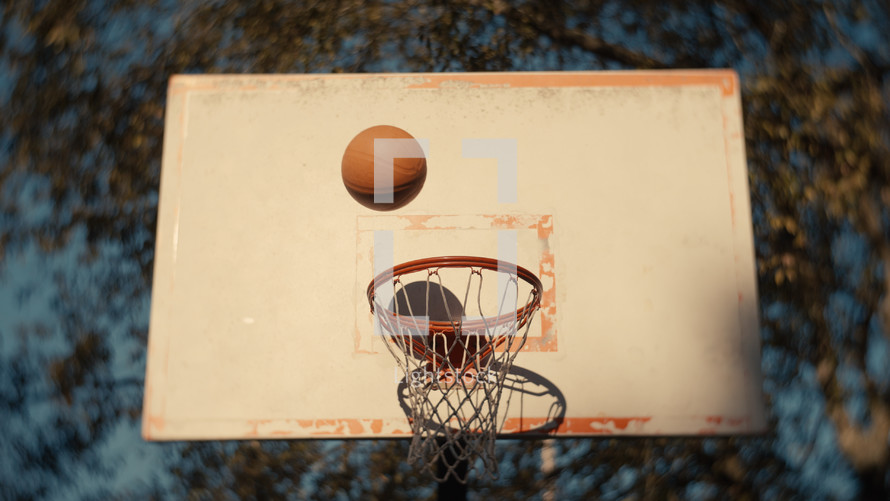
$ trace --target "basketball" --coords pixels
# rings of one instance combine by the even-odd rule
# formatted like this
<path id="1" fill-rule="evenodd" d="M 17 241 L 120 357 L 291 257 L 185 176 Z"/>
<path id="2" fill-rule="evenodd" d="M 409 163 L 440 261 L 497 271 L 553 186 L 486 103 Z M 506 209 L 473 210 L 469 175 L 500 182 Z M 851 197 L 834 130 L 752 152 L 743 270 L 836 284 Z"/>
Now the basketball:
<path id="1" fill-rule="evenodd" d="M 364 130 L 354 137 L 347 146 L 342 159 L 341 170 L 344 186 L 353 199 L 365 207 L 379 211 L 390 211 L 403 207 L 414 199 L 422 189 L 426 176 L 426 159 L 420 145 L 411 134 L 397 127 L 385 125 L 379 125 Z M 375 161 L 384 167 L 392 160 L 392 183 L 380 182 L 376 194 L 385 196 L 391 193 L 392 203 L 375 203 Z M 378 143 L 375 151 L 375 139 L 411 139 L 411 142 Z"/>

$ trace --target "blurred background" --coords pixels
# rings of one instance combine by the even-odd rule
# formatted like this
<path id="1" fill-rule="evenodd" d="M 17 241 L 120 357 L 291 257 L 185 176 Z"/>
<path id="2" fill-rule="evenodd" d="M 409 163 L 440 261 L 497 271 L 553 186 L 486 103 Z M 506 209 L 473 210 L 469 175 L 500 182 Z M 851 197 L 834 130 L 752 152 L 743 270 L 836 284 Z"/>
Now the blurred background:
<path id="1" fill-rule="evenodd" d="M 177 73 L 262 73 L 572 70 L 728 67 L 740 73 L 759 277 L 764 391 L 771 426 L 764 436 L 703 439 L 557 440 L 553 468 L 541 468 L 540 442 L 500 441 L 501 477 L 494 481 L 470 478 L 470 499 L 890 499 L 890 100 L 890 6 L 885 2 L 639 0 L 554 2 L 545 0 L 365 1 L 232 0 L 219 2 L 46 0 L 0 1 L 0 499 L 421 499 L 435 497 L 435 485 L 406 462 L 407 441 L 339 441 L 144 443 L 139 433 L 166 90 L 169 77 Z"/>

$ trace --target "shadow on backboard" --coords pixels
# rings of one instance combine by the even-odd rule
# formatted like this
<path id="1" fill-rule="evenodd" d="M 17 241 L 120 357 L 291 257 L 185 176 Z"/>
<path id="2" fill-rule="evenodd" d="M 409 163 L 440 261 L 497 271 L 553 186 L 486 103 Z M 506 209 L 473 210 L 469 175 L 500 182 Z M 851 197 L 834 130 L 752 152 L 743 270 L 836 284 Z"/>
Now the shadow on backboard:
<path id="1" fill-rule="evenodd" d="M 525 368 L 514 365 L 506 376 L 498 411 L 498 436 L 504 438 L 521 436 L 548 435 L 554 433 L 563 422 L 566 412 L 566 400 L 563 394 L 555 384 L 541 375 Z M 407 383 L 404 379 L 397 385 L 397 395 L 400 406 L 409 420 L 413 418 L 409 400 L 411 397 Z"/>

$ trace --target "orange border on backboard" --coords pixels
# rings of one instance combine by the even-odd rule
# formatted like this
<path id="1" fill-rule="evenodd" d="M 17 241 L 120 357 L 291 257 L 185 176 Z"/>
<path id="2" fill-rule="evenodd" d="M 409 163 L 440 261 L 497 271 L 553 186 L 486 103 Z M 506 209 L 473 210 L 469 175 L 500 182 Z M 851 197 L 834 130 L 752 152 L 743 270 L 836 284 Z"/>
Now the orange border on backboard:
<path id="1" fill-rule="evenodd" d="M 379 78 L 419 80 L 406 86 L 407 89 L 438 89 L 451 86 L 523 88 L 552 87 L 619 87 L 682 86 L 716 86 L 724 97 L 733 95 L 738 89 L 738 74 L 732 69 L 703 69 L 697 70 L 622 71 L 592 72 L 481 72 L 469 74 L 465 73 L 395 73 L 373 74 L 319 74 L 257 75 L 254 82 L 229 87 L 222 84 L 231 83 L 234 77 L 243 80 L 245 75 L 201 75 L 199 85 L 196 77 L 189 75 L 175 75 L 171 78 L 168 90 L 168 98 L 181 93 L 200 91 L 218 91 L 224 88 L 237 91 L 254 90 L 279 90 L 286 87 L 289 82 L 325 79 L 356 79 Z"/>
<path id="2" fill-rule="evenodd" d="M 238 422 L 243 424 L 241 435 L 230 439 L 346 439 L 353 438 L 370 439 L 382 437 L 407 438 L 413 435 L 408 420 L 389 421 L 384 419 L 344 418 L 339 419 L 250 419 Z M 557 418 L 553 419 L 532 417 L 506 419 L 498 435 L 502 438 L 519 437 L 533 438 L 546 436 L 595 437 L 620 435 L 647 436 L 671 434 L 671 419 L 664 422 L 650 416 L 600 416 L 585 418 Z M 689 436 L 721 436 L 751 433 L 751 420 L 749 416 L 699 416 L 675 416 L 685 422 L 694 421 L 700 428 Z M 214 438 L 197 435 L 184 435 L 164 438 L 168 440 L 197 440 Z M 150 435 L 144 435 L 144 439 L 151 440 Z"/>

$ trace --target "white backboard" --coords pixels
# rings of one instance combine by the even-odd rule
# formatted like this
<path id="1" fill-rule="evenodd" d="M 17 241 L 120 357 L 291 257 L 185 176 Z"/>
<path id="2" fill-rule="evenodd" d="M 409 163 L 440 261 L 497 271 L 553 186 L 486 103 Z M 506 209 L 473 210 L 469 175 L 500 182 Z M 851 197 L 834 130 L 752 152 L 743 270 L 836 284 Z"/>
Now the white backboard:
<path id="1" fill-rule="evenodd" d="M 519 264 L 541 277 L 544 297 L 502 399 L 502 433 L 558 436 L 728 434 L 757 432 L 764 429 L 754 255 L 738 78 L 732 71 L 711 71 L 247 76 L 174 76 L 169 85 L 142 435 L 149 440 L 269 438 L 363 438 L 405 436 L 411 432 L 402 404 L 396 363 L 376 333 L 365 292 L 374 275 L 375 235 L 391 235 L 394 263 L 435 256 L 472 255 L 497 258 L 499 232 L 515 234 Z M 345 147 L 357 133 L 374 125 L 394 125 L 427 142 L 427 179 L 418 197 L 401 209 L 383 213 L 360 206 L 344 189 L 340 166 Z M 472 153 L 474 144 L 514 145 L 516 163 Z"/>

